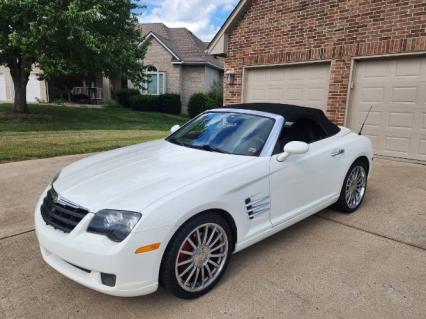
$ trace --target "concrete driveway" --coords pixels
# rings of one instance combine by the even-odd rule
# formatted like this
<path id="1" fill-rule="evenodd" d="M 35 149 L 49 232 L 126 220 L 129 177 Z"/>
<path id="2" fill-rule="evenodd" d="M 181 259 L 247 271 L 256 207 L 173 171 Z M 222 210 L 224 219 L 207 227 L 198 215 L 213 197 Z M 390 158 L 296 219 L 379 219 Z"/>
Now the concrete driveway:
<path id="1" fill-rule="evenodd" d="M 175 298 L 161 289 L 155 294 L 143 297 L 123 299 L 103 295 L 74 283 L 46 266 L 41 259 L 33 228 L 33 209 L 37 197 L 59 168 L 84 156 L 80 155 L 6 164 L 0 166 L 0 318 L 256 318 L 426 318 L 426 166 L 377 159 L 364 204 L 356 214 L 342 215 L 328 209 L 284 231 L 233 256 L 229 269 L 222 281 L 211 293 L 197 300 L 185 301 Z"/>

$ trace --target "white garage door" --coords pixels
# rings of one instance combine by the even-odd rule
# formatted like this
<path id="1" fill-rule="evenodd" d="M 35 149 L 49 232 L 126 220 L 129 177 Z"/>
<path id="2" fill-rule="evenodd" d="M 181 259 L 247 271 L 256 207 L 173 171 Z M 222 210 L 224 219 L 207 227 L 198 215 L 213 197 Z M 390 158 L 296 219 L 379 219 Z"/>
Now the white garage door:
<path id="1" fill-rule="evenodd" d="M 0 101 L 5 101 L 6 99 L 6 88 L 5 77 L 3 73 L 0 73 Z"/>
<path id="2" fill-rule="evenodd" d="M 36 102 L 41 99 L 41 91 L 40 82 L 38 79 L 36 74 L 31 74 L 26 88 L 27 100 L 29 102 Z"/>
<path id="3" fill-rule="evenodd" d="M 305 65 L 278 67 L 247 69 L 245 79 L 244 102 L 273 102 L 315 107 L 325 110 L 327 103 L 329 86 L 330 68 L 330 64 L 309 64 Z"/>
<path id="4" fill-rule="evenodd" d="M 354 80 L 351 103 L 348 116 L 348 125 L 355 130 L 359 129 L 371 104 L 373 108 L 365 126 L 364 131 L 372 140 L 377 154 L 381 155 L 426 161 L 426 57 L 415 57 L 411 58 L 387 59 L 381 60 L 360 62 L 356 64 L 354 72 Z"/>

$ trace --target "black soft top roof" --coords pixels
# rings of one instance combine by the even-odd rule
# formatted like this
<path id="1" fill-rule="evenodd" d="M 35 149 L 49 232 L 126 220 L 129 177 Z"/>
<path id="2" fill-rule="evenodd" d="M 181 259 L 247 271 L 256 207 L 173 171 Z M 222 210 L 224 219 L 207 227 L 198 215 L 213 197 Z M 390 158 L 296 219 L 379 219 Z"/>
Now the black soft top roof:
<path id="1" fill-rule="evenodd" d="M 286 121 L 292 122 L 296 122 L 297 120 L 302 118 L 314 120 L 316 122 L 325 130 L 328 136 L 337 134 L 340 130 L 340 128 L 329 120 L 325 115 L 322 110 L 314 108 L 285 104 L 273 103 L 247 103 L 243 104 L 227 105 L 224 107 L 232 109 L 232 108 L 266 112 L 283 116 Z"/>

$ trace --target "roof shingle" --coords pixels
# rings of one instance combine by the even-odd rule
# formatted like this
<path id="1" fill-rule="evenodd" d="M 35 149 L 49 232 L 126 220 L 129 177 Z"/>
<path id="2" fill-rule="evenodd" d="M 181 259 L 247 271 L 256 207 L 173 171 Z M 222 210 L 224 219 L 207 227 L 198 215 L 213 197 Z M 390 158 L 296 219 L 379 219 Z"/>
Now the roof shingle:
<path id="1" fill-rule="evenodd" d="M 219 69 L 223 69 L 223 62 L 216 58 L 207 54 L 206 51 L 208 43 L 202 41 L 186 28 L 170 28 L 162 23 L 143 23 L 145 24 L 140 24 L 141 30 L 144 36 L 152 33 L 177 56 L 179 60 L 174 60 L 188 64 L 194 63 L 197 64 L 209 64 Z"/>

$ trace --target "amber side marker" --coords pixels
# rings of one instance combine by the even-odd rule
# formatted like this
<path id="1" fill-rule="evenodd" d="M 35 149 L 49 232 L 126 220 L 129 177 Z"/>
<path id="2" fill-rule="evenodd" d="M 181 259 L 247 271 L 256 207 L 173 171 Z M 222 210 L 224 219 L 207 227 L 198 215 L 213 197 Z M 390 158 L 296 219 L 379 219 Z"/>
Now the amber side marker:
<path id="1" fill-rule="evenodd" d="M 135 254 L 138 254 L 152 251 L 158 249 L 160 247 L 160 243 L 154 243 L 149 245 L 140 247 L 136 249 Z"/>

